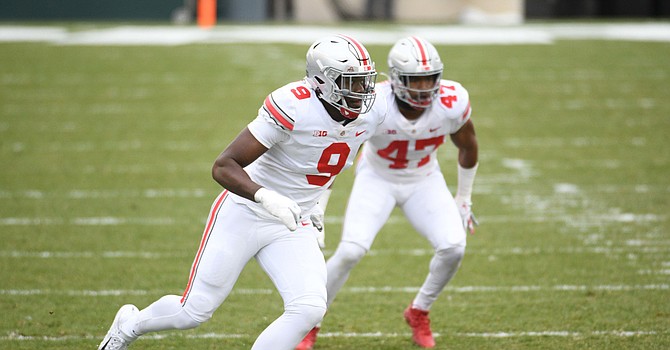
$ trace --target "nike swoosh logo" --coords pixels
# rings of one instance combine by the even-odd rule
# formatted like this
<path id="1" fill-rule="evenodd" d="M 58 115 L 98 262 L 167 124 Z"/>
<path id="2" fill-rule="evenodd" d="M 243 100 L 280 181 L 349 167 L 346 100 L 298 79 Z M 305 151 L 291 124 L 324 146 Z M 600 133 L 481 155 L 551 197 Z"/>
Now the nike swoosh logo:
<path id="1" fill-rule="evenodd" d="M 439 127 L 435 128 L 433 128 L 429 129 L 429 132 L 433 132 L 441 128 Z"/>
<path id="2" fill-rule="evenodd" d="M 362 130 L 364 131 L 356 132 L 355 135 L 357 137 L 361 135 L 367 131 L 368 130 Z"/>

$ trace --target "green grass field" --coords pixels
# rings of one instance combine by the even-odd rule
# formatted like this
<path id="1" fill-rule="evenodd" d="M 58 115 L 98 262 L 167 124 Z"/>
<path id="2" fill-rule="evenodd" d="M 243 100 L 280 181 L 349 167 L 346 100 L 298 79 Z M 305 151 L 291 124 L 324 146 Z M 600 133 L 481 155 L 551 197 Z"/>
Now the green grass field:
<path id="1" fill-rule="evenodd" d="M 267 93 L 304 75 L 305 45 L 269 44 L 188 45 L 171 47 L 62 46 L 43 43 L 1 43 L 0 48 L 0 343 L 2 349 L 95 349 L 120 305 L 132 302 L 141 308 L 166 293 L 182 293 L 210 204 L 220 190 L 209 174 L 215 157 L 253 117 Z M 670 349 L 670 43 L 607 41 L 559 41 L 550 45 L 515 45 L 437 46 L 446 64 L 445 77 L 461 82 L 470 92 L 480 149 L 480 165 L 473 198 L 480 223 L 476 234 L 470 236 L 463 266 L 431 312 L 439 349 Z M 428 244 L 416 234 L 398 211 L 373 244 L 373 251 L 357 267 L 325 318 L 317 349 L 414 349 L 401 313 L 423 281 L 431 255 Z M 282 312 L 281 298 L 253 260 L 242 274 L 232 295 L 207 323 L 195 330 L 160 333 L 140 339 L 131 349 L 248 349 L 261 331 Z M 327 257 L 336 247 L 353 173 L 348 169 L 339 178 L 327 212 Z M 443 168 L 451 188 L 455 185 L 455 150 L 449 144 L 440 151 Z M 382 72 L 390 46 L 367 45 Z"/>

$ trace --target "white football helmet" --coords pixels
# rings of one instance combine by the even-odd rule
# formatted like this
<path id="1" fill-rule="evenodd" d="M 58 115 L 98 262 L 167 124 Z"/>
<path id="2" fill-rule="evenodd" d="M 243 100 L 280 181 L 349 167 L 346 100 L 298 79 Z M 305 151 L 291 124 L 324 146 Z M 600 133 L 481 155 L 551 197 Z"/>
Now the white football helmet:
<path id="1" fill-rule="evenodd" d="M 375 84 L 377 75 L 374 64 L 366 48 L 356 40 L 348 36 L 342 35 L 334 35 L 319 40 L 312 44 L 306 55 L 306 78 L 321 99 L 337 108 L 345 118 L 354 119 L 360 114 L 364 114 L 370 110 L 376 97 Z"/>
<path id="2" fill-rule="evenodd" d="M 437 51 L 434 46 L 425 40 L 415 36 L 412 36 L 398 40 L 390 51 L 388 57 L 388 63 L 391 80 L 394 92 L 399 99 L 414 107 L 423 108 L 427 108 L 431 104 L 433 99 L 439 92 L 441 76 L 443 71 L 443 64 Z M 433 84 L 429 88 L 419 89 L 410 87 L 410 79 L 413 77 L 433 77 Z"/>

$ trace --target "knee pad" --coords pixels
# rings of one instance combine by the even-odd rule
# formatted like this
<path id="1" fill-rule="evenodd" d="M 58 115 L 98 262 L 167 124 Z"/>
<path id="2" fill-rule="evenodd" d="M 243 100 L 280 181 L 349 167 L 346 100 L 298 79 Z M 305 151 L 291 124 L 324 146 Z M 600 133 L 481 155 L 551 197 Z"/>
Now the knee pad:
<path id="1" fill-rule="evenodd" d="M 337 257 L 341 263 L 343 265 L 350 269 L 354 267 L 365 255 L 367 252 L 364 248 L 357 244 L 345 241 L 340 243 L 333 257 Z"/>
<path id="2" fill-rule="evenodd" d="M 188 329 L 197 327 L 201 323 L 188 314 L 181 303 L 181 297 L 176 295 L 168 295 L 161 298 L 139 313 L 136 326 L 132 333 L 139 334 L 146 334 L 144 333 L 173 329 Z"/>
<path id="3" fill-rule="evenodd" d="M 201 294 L 195 294 L 191 293 L 188 297 L 187 301 L 184 303 L 183 308 L 184 312 L 195 322 L 197 323 L 196 326 L 209 320 L 212 316 L 217 307 L 210 298 L 205 295 Z"/>
<path id="4" fill-rule="evenodd" d="M 308 297 L 302 297 L 295 300 L 285 306 L 285 313 L 300 317 L 304 322 L 306 329 L 310 329 L 319 323 L 325 315 L 327 308 L 326 301 L 319 297 Z"/>
<path id="5" fill-rule="evenodd" d="M 435 251 L 434 258 L 433 260 L 441 266 L 445 266 L 451 269 L 456 268 L 459 266 L 464 256 L 465 248 L 464 246 L 454 246 L 444 249 L 440 249 Z"/>
<path id="6" fill-rule="evenodd" d="M 183 330 L 187 329 L 191 329 L 199 326 L 199 325 L 204 322 L 200 322 L 191 317 L 184 309 L 180 314 L 178 314 L 174 324 L 175 328 Z"/>

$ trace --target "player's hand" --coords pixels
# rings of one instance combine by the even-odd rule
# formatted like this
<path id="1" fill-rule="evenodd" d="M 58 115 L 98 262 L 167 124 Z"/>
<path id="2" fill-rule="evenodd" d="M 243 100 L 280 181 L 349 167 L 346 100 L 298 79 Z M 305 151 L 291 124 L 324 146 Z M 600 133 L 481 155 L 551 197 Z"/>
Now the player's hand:
<path id="1" fill-rule="evenodd" d="M 271 214 L 276 217 L 291 231 L 295 231 L 297 228 L 297 223 L 300 217 L 301 210 L 296 202 L 274 191 L 264 188 L 260 188 L 254 195 L 254 199 L 258 202 Z"/>
<path id="2" fill-rule="evenodd" d="M 331 187 L 323 191 L 320 196 L 315 207 L 314 212 L 309 216 L 315 228 L 317 228 L 316 237 L 319 245 L 321 249 L 325 248 L 325 238 L 324 213 L 326 209 L 332 191 Z"/>
<path id="3" fill-rule="evenodd" d="M 324 214 L 322 210 L 317 206 L 314 212 L 310 216 L 311 221 L 314 226 L 317 230 L 316 237 L 320 248 L 325 248 L 325 233 L 324 218 Z"/>
<path id="4" fill-rule="evenodd" d="M 463 226 L 466 231 L 471 234 L 475 234 L 475 227 L 479 224 L 472 210 L 472 203 L 461 198 L 457 196 L 455 200 L 461 216 Z"/>

